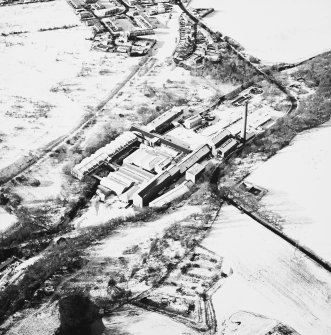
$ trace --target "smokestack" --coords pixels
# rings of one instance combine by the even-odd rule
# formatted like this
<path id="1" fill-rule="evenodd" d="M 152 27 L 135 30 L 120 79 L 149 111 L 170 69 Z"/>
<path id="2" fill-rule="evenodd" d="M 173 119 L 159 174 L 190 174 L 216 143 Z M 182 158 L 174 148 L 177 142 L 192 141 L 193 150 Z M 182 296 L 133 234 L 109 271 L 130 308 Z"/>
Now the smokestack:
<path id="1" fill-rule="evenodd" d="M 247 123 L 248 107 L 248 100 L 245 104 L 245 109 L 243 113 L 243 126 L 242 130 L 241 137 L 243 141 L 244 144 L 246 141 L 246 133 Z"/>

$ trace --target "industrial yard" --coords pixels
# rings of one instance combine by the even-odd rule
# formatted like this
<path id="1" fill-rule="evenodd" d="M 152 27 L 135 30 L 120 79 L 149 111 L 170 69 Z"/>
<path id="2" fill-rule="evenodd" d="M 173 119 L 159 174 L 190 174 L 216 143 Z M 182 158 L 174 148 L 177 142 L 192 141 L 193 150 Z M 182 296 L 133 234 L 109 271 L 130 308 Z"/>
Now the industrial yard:
<path id="1" fill-rule="evenodd" d="M 329 89 L 326 72 L 330 70 L 330 53 L 325 53 L 299 64 L 278 64 L 284 59 L 276 53 L 277 64 L 269 67 L 270 60 L 262 49 L 256 49 L 231 30 L 221 18 L 233 8 L 225 3 L 221 15 L 218 3 L 180 0 L 1 0 L 0 8 L 4 18 L 0 24 L 1 78 L 0 150 L 0 334 L 20 335 L 49 334 L 137 335 L 150 333 L 237 335 L 327 335 L 331 331 L 329 303 L 331 292 L 326 202 L 328 161 Z M 304 60 L 310 55 L 298 49 Z"/>

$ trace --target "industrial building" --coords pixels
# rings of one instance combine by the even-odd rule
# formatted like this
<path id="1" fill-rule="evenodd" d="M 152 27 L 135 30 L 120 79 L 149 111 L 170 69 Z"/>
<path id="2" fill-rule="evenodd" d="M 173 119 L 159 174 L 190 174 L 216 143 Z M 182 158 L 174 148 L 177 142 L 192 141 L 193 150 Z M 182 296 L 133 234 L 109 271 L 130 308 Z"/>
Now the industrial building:
<path id="1" fill-rule="evenodd" d="M 199 114 L 190 117 L 184 120 L 184 126 L 189 129 L 196 127 L 202 123 L 202 118 Z"/>
<path id="2" fill-rule="evenodd" d="M 112 173 L 107 177 L 101 178 L 100 185 L 103 187 L 114 192 L 117 196 L 123 193 L 127 190 L 132 186 L 133 186 L 133 182 L 132 181 L 128 181 L 124 178 L 115 178 L 118 176 L 116 176 Z"/>
<path id="3" fill-rule="evenodd" d="M 206 168 L 202 165 L 198 163 L 196 163 L 190 168 L 186 171 L 186 180 L 189 181 L 193 182 L 195 184 L 197 181 L 202 175 L 205 169 Z"/>
<path id="4" fill-rule="evenodd" d="M 170 149 L 168 150 L 174 149 L 178 153 L 182 153 L 187 154 L 191 152 L 191 149 L 187 146 L 182 143 L 178 143 L 180 142 L 175 140 L 177 139 L 168 139 L 161 135 L 155 133 L 151 133 L 147 131 L 134 126 L 129 129 L 139 137 L 144 140 L 145 143 L 148 143 L 152 139 L 159 138 L 161 144 L 165 145 Z"/>
<path id="5" fill-rule="evenodd" d="M 181 115 L 183 114 L 183 109 L 179 107 L 174 107 L 163 113 L 158 117 L 145 126 L 144 129 L 149 132 L 157 132 L 157 133 L 161 132 L 164 127 L 168 125 L 177 118 Z"/>
<path id="6" fill-rule="evenodd" d="M 129 147 L 132 146 L 138 142 L 137 136 L 130 132 L 126 131 L 115 139 L 115 140 L 108 144 L 104 147 L 98 150 L 90 156 L 84 159 L 72 169 L 72 175 L 81 181 L 84 177 L 84 176 L 94 171 L 98 167 L 106 163 L 110 163 L 114 157 L 124 151 Z"/>
<path id="7" fill-rule="evenodd" d="M 231 153 L 238 147 L 238 143 L 235 139 L 231 138 L 230 138 L 221 145 L 219 149 L 219 152 L 222 158 L 225 158 Z"/>
<path id="8" fill-rule="evenodd" d="M 200 161 L 208 155 L 211 151 L 209 145 L 205 144 L 206 145 L 202 145 L 197 149 L 188 155 L 181 161 L 176 165 L 179 167 L 180 171 L 181 174 L 185 173 L 189 168 Z"/>
<path id="9" fill-rule="evenodd" d="M 146 148 L 140 148 L 137 150 L 132 154 L 126 158 L 124 159 L 123 163 L 136 165 L 136 166 L 140 167 L 145 170 L 150 171 L 154 171 L 156 165 L 165 159 L 165 157 L 159 154 L 157 154 L 151 150 L 149 150 Z"/>
<path id="10" fill-rule="evenodd" d="M 210 136 L 208 143 L 211 146 L 213 155 L 217 155 L 217 150 L 221 145 L 223 143 L 230 138 L 233 137 L 231 133 L 226 129 Z"/>
<path id="11" fill-rule="evenodd" d="M 138 207 L 141 207 L 149 205 L 150 201 L 156 198 L 159 193 L 166 187 L 168 186 L 178 178 L 180 174 L 180 170 L 178 166 L 175 165 L 168 168 L 161 173 L 157 175 L 148 182 L 142 185 L 140 189 L 133 195 L 133 204 Z"/>
<path id="12" fill-rule="evenodd" d="M 191 181 L 184 181 L 184 182 L 170 190 L 154 200 L 149 203 L 150 208 L 151 207 L 161 207 L 175 200 L 189 192 L 193 184 Z"/>
<path id="13" fill-rule="evenodd" d="M 100 180 L 98 193 L 102 199 L 111 194 L 116 195 L 121 202 L 132 203 L 135 207 L 152 206 L 161 206 L 188 192 L 189 188 L 199 180 L 205 171 L 206 161 L 212 157 L 226 158 L 244 142 L 238 134 L 236 138 L 228 129 L 222 129 L 211 134 L 198 134 L 189 128 L 194 128 L 200 125 L 203 119 L 199 114 L 191 116 L 188 111 L 184 111 L 178 106 L 165 112 L 147 125 L 142 128 L 133 126 L 114 140 L 88 157 L 84 159 L 72 169 L 72 174 L 80 180 L 92 172 L 94 177 Z M 247 116 L 247 105 L 244 115 L 244 123 L 241 136 L 248 140 L 250 135 L 246 134 Z M 106 177 L 104 171 L 102 165 L 108 165 Z M 177 182 L 181 184 L 173 189 L 171 185 Z M 103 177 L 98 176 L 99 171 L 103 171 Z M 184 143 L 185 133 L 189 133 Z M 195 144 L 189 146 L 189 142 Z"/>

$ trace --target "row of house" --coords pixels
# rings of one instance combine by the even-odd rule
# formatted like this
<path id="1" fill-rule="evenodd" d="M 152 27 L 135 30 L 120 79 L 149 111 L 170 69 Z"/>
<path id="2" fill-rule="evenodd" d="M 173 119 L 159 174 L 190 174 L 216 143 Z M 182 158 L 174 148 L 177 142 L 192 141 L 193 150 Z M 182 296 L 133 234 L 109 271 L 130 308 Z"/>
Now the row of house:
<path id="1" fill-rule="evenodd" d="M 194 52 L 197 27 L 195 23 L 184 13 L 180 14 L 179 22 L 180 26 L 179 31 L 179 42 L 176 47 L 173 58 L 174 58 L 175 62 L 179 62 L 186 59 Z"/>

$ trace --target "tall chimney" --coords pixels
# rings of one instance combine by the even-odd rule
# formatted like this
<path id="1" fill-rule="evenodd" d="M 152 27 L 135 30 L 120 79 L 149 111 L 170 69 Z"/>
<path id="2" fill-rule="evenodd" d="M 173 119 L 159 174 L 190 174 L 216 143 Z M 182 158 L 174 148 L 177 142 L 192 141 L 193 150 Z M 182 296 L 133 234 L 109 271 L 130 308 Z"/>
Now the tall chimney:
<path id="1" fill-rule="evenodd" d="M 243 113 L 243 126 L 241 134 L 241 138 L 242 138 L 244 144 L 246 141 L 246 133 L 247 123 L 248 107 L 248 101 L 246 101 L 245 105 L 245 109 Z"/>

